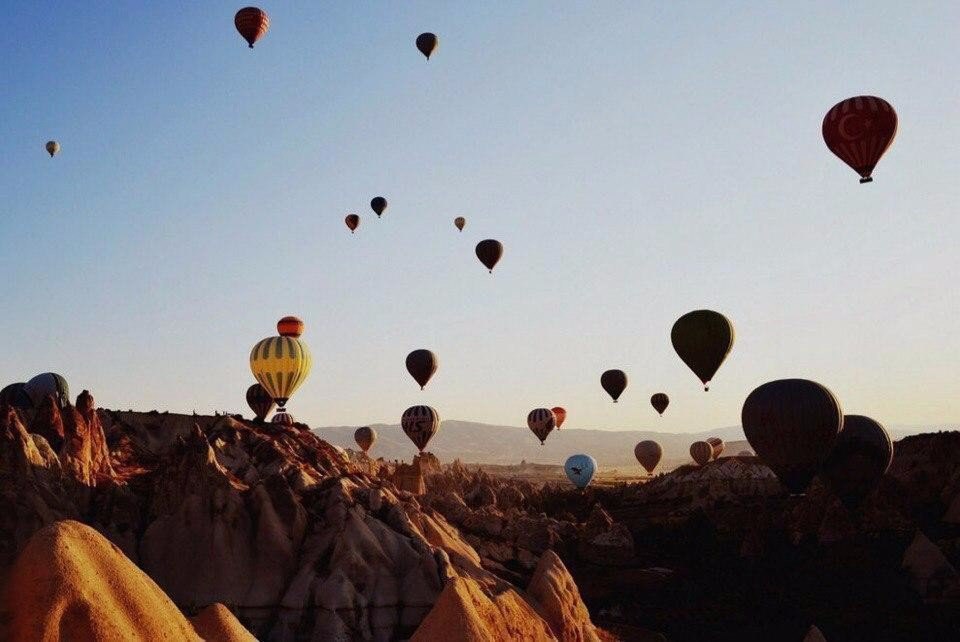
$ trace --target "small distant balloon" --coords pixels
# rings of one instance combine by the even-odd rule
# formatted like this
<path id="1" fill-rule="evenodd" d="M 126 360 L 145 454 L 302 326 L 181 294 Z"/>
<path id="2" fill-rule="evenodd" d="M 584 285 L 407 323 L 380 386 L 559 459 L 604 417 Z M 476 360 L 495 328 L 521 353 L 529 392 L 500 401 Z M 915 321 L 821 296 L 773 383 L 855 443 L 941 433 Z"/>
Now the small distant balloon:
<path id="1" fill-rule="evenodd" d="M 475 253 L 483 265 L 492 273 L 492 271 L 499 261 L 503 253 L 503 246 L 499 241 L 491 239 L 487 239 L 478 243 L 475 249 Z"/>
<path id="2" fill-rule="evenodd" d="M 891 465 L 893 457 L 893 444 L 888 433 L 880 423 L 868 417 L 857 415 L 844 415 L 843 426 L 821 470 L 821 475 L 843 504 L 851 509 L 856 509 L 869 494 L 879 483 Z"/>
<path id="3" fill-rule="evenodd" d="M 277 331 L 280 336 L 298 338 L 304 333 L 304 322 L 296 316 L 285 316 L 278 321 L 277 326 Z"/>
<path id="4" fill-rule="evenodd" d="M 438 358 L 432 351 L 425 349 L 418 349 L 409 353 L 406 359 L 406 367 L 409 373 L 420 386 L 422 391 L 438 368 Z"/>
<path id="5" fill-rule="evenodd" d="M 569 457 L 564 464 L 564 470 L 568 478 L 577 488 L 582 490 L 588 486 L 594 476 L 597 469 L 597 464 L 595 459 L 591 456 L 583 454 L 576 454 Z"/>
<path id="6" fill-rule="evenodd" d="M 753 390 L 745 400 L 741 413 L 742 426 L 747 440 L 757 455 L 777 476 L 780 481 L 792 494 L 803 493 L 833 447 L 838 435 L 843 428 L 843 414 L 840 404 L 830 390 L 818 383 L 803 379 L 785 379 L 766 383 Z"/>
<path id="7" fill-rule="evenodd" d="M 461 216 L 454 219 L 454 223 L 458 230 L 462 232 L 466 223 L 466 219 Z"/>
<path id="8" fill-rule="evenodd" d="M 257 421 L 263 421 L 273 408 L 275 404 L 274 400 L 262 385 L 257 383 L 252 385 L 247 389 L 246 398 L 248 405 L 254 413 Z"/>
<path id="9" fill-rule="evenodd" d="M 622 370 L 616 369 L 612 369 L 604 372 L 601 376 L 601 385 L 605 391 L 609 394 L 615 403 L 616 403 L 628 384 L 627 376 Z"/>
<path id="10" fill-rule="evenodd" d="M 60 150 L 60 144 L 56 141 L 51 140 L 45 144 L 45 148 L 51 158 L 58 154 Z"/>
<path id="11" fill-rule="evenodd" d="M 416 39 L 416 47 L 429 61 L 430 55 L 434 52 L 438 45 L 438 38 L 434 33 L 426 32 L 419 35 Z"/>
<path id="12" fill-rule="evenodd" d="M 64 377 L 56 373 L 49 372 L 35 376 L 24 384 L 24 391 L 31 401 L 34 407 L 38 406 L 47 396 L 53 396 L 59 408 L 63 409 L 71 404 L 68 383 Z"/>
<path id="13" fill-rule="evenodd" d="M 710 444 L 713 451 L 711 459 L 715 460 L 719 458 L 720 454 L 723 452 L 725 445 L 722 439 L 716 437 L 712 437 L 705 440 Z"/>
<path id="14" fill-rule="evenodd" d="M 653 407 L 661 417 L 669 404 L 669 397 L 664 393 L 656 393 L 651 396 L 650 402 Z"/>
<path id="15" fill-rule="evenodd" d="M 828 111 L 822 123 L 822 134 L 827 147 L 838 157 L 860 175 L 860 184 L 872 182 L 872 172 L 876 165 L 892 143 L 898 128 L 898 119 L 893 107 L 885 100 L 872 96 L 857 96 L 839 102 Z"/>
<path id="16" fill-rule="evenodd" d="M 682 360 L 698 377 L 704 385 L 704 390 L 709 390 L 709 383 L 733 347 L 735 336 L 733 325 L 723 314 L 710 310 L 697 310 L 681 316 L 672 327 L 671 340 L 675 350 Z"/>
<path id="17" fill-rule="evenodd" d="M 345 218 L 345 223 L 350 230 L 353 234 L 358 227 L 360 223 L 360 217 L 356 214 L 348 214 Z"/>
<path id="18" fill-rule="evenodd" d="M 552 408 L 551 411 L 553 412 L 556 419 L 556 428 L 560 429 L 564 422 L 566 418 L 567 414 L 566 410 L 562 407 L 557 406 Z"/>
<path id="19" fill-rule="evenodd" d="M 296 422 L 293 416 L 289 413 L 285 411 L 281 411 L 276 413 L 275 413 L 271 420 L 271 423 L 280 425 L 289 426 L 293 426 Z"/>
<path id="20" fill-rule="evenodd" d="M 365 426 L 357 429 L 354 434 L 355 441 L 364 453 L 367 453 L 377 439 L 377 434 L 375 430 L 367 426 Z"/>
<path id="21" fill-rule="evenodd" d="M 690 454 L 694 461 L 700 466 L 706 465 L 712 458 L 714 450 L 710 443 L 706 441 L 697 441 L 690 445 Z"/>
<path id="22" fill-rule="evenodd" d="M 540 441 L 541 445 L 545 444 L 545 439 L 556 426 L 556 418 L 554 414 L 550 409 L 542 408 L 537 408 L 529 412 L 527 419 L 528 427 Z"/>
<path id="23" fill-rule="evenodd" d="M 434 434 L 439 430 L 440 418 L 436 410 L 429 406 L 419 405 L 408 408 L 401 417 L 401 427 L 420 452 L 422 452 Z"/>
<path id="24" fill-rule="evenodd" d="M 22 382 L 9 384 L 0 391 L 0 407 L 5 405 L 21 409 L 28 409 L 34 405 L 25 390 L 26 384 Z"/>
<path id="25" fill-rule="evenodd" d="M 376 213 L 379 218 L 386 209 L 388 205 L 387 199 L 382 196 L 376 196 L 371 200 L 370 205 L 372 210 Z"/>
<path id="26" fill-rule="evenodd" d="M 662 447 L 655 441 L 649 440 L 645 440 L 640 442 L 635 446 L 634 453 L 637 460 L 646 470 L 650 475 L 662 459 Z"/>
<path id="27" fill-rule="evenodd" d="M 239 10 L 235 15 L 235 27 L 242 37 L 248 42 L 249 48 L 253 48 L 255 43 L 261 39 L 268 31 L 270 24 L 270 19 L 266 12 L 261 9 L 254 7 L 246 7 Z"/>

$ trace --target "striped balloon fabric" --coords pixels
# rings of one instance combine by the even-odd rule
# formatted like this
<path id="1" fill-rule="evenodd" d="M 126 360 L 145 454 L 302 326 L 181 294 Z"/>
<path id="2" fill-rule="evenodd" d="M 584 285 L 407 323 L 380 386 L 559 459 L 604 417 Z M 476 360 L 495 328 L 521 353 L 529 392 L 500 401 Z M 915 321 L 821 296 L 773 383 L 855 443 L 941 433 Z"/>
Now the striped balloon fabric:
<path id="1" fill-rule="evenodd" d="M 401 426 L 406 435 L 411 439 L 420 452 L 422 452 L 434 434 L 439 430 L 440 418 L 436 410 L 429 406 L 419 405 L 408 408 L 403 414 L 401 420 Z"/>
<path id="2" fill-rule="evenodd" d="M 556 426 L 556 418 L 552 410 L 545 408 L 538 408 L 531 411 L 528 415 L 527 420 L 528 426 L 540 441 L 542 446 L 545 440 L 550 433 Z"/>
<path id="3" fill-rule="evenodd" d="M 278 404 L 281 414 L 285 409 L 286 402 L 305 380 L 311 369 L 312 357 L 305 343 L 300 338 L 275 336 L 266 338 L 258 342 L 251 351 L 250 360 L 251 371 L 256 379 Z"/>
<path id="4" fill-rule="evenodd" d="M 248 42 L 249 48 L 253 48 L 255 43 L 268 31 L 270 24 L 270 19 L 266 12 L 261 9 L 254 7 L 246 7 L 239 10 L 235 15 L 235 27 L 242 37 Z"/>
<path id="5" fill-rule="evenodd" d="M 826 144 L 831 151 L 861 176 L 860 184 L 873 181 L 871 174 L 877 163 L 892 143 L 897 132 L 898 122 L 897 116 L 891 105 L 883 99 L 872 96 L 858 96 L 841 101 L 829 110 L 823 120 L 822 133 Z"/>
<path id="6" fill-rule="evenodd" d="M 271 423 L 280 425 L 291 426 L 295 425 L 295 420 L 293 416 L 286 412 L 278 412 L 271 418 Z"/>

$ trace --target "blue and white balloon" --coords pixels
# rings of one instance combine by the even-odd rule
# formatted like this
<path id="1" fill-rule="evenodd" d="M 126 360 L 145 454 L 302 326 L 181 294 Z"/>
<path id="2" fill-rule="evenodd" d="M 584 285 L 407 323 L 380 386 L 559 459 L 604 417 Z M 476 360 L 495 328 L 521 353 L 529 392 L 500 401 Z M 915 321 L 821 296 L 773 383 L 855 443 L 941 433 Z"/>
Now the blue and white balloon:
<path id="1" fill-rule="evenodd" d="M 567 476 L 574 485 L 579 489 L 584 489 L 591 481 L 597 469 L 597 464 L 595 459 L 591 456 L 583 454 L 576 454 L 568 458 L 564 465 L 564 470 Z"/>

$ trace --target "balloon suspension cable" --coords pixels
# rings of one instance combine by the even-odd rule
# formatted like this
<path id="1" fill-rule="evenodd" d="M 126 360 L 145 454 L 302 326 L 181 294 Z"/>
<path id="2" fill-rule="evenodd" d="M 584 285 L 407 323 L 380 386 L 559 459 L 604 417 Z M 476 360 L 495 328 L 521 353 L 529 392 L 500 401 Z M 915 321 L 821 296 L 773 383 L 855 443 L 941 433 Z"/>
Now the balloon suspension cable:
<path id="1" fill-rule="evenodd" d="M 870 176 L 866 176 L 868 177 L 862 177 L 859 182 L 862 184 L 873 182 L 873 178 Z"/>

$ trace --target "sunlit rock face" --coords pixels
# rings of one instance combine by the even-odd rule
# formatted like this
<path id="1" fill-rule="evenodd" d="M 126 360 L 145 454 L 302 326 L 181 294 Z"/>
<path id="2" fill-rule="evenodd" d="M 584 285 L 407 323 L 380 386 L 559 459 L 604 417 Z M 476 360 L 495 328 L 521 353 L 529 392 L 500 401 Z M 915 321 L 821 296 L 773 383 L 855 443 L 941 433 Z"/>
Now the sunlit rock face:
<path id="1" fill-rule="evenodd" d="M 457 578 L 469 584 L 471 599 L 493 603 L 497 612 L 534 614 L 529 629 L 551 640 L 550 628 L 525 595 L 485 568 L 478 551 L 441 513 L 418 500 L 425 491 L 424 474 L 437 474 L 442 467 L 434 456 L 422 456 L 406 467 L 375 461 L 335 448 L 303 428 L 250 423 L 238 417 L 99 411 L 85 391 L 74 405 L 61 409 L 44 405 L 28 415 L 0 408 L 0 522 L 0 580 L 5 577 L 32 534 L 59 520 L 73 518 L 93 526 L 150 577 L 178 608 L 212 627 L 223 626 L 223 611 L 209 606 L 227 603 L 245 627 L 260 640 L 393 640 L 410 638 Z M 532 573 L 541 554 L 557 537 L 531 523 L 509 524 L 500 520 L 501 528 L 530 547 L 524 558 Z M 467 510 L 495 510 L 501 499 L 482 489 L 472 509 L 454 492 L 449 497 Z M 504 493 L 503 505 L 523 503 L 522 490 Z M 496 618 L 485 624 L 502 633 Z"/>

